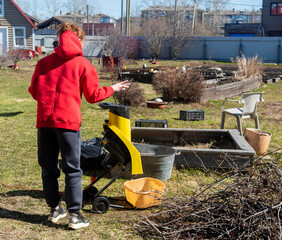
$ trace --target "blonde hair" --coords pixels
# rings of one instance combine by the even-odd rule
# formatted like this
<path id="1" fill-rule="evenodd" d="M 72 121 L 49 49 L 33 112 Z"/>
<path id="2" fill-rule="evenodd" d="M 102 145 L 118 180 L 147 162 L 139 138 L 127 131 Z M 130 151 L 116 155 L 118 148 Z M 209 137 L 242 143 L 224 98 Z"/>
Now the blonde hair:
<path id="1" fill-rule="evenodd" d="M 60 37 L 64 32 L 69 30 L 73 32 L 77 35 L 80 40 L 80 41 L 84 41 L 85 37 L 85 34 L 83 30 L 75 24 L 72 24 L 65 22 L 63 23 L 62 23 L 58 26 L 57 31 L 57 36 Z"/>

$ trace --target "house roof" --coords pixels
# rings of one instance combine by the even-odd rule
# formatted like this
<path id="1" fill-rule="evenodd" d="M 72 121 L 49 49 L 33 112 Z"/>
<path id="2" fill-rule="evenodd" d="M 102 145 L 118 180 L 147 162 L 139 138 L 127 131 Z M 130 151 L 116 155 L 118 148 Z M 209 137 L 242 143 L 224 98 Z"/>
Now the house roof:
<path id="1" fill-rule="evenodd" d="M 100 14 L 93 15 L 92 17 L 95 17 L 93 18 L 98 17 L 96 18 L 101 17 L 106 17 L 110 18 L 110 16 L 100 13 Z"/>
<path id="2" fill-rule="evenodd" d="M 41 29 L 45 28 L 52 24 L 54 21 L 60 24 L 60 23 L 67 22 L 72 24 L 75 23 L 74 19 L 85 19 L 86 17 L 86 16 L 81 14 L 72 12 L 68 12 L 68 13 L 62 15 L 54 16 L 37 25 L 38 28 Z"/>
<path id="3" fill-rule="evenodd" d="M 40 22 L 40 20 L 34 17 L 29 15 L 30 14 L 25 13 L 28 18 L 34 23 L 35 23 L 39 24 Z"/>
<path id="4" fill-rule="evenodd" d="M 37 27 L 31 20 L 20 8 L 14 1 L 15 0 L 10 0 L 14 5 L 23 15 L 28 21 L 35 29 L 39 29 Z"/>
<path id="5" fill-rule="evenodd" d="M 48 19 L 45 21 L 37 25 L 37 26 L 39 29 L 43 29 L 47 27 L 53 23 L 54 21 L 60 24 L 61 23 L 65 21 L 65 18 L 64 20 L 59 18 L 60 17 L 53 17 L 49 19 Z"/>

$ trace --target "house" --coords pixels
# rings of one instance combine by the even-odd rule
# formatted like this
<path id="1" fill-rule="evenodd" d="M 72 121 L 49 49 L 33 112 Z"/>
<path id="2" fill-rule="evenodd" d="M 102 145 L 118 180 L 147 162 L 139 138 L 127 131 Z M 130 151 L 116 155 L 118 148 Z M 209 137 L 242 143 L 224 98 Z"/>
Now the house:
<path id="1" fill-rule="evenodd" d="M 64 22 L 75 23 L 71 20 L 73 19 L 65 19 L 59 17 L 59 16 L 55 16 L 51 18 L 44 21 L 37 25 L 38 29 L 36 32 L 36 35 L 56 35 L 56 33 L 58 25 L 59 25 Z"/>
<path id="2" fill-rule="evenodd" d="M 105 36 L 109 35 L 109 34 L 115 27 L 114 23 L 84 23 L 83 25 L 83 29 L 86 35 L 95 36 Z"/>
<path id="3" fill-rule="evenodd" d="M 48 19 L 41 23 L 37 25 L 37 26 L 39 30 L 35 33 L 38 35 L 55 35 L 56 33 L 57 26 L 64 22 L 67 22 L 71 24 L 76 24 L 80 27 L 83 27 L 83 23 L 87 23 L 87 18 L 85 15 L 78 13 L 73 12 L 69 12 L 67 13 L 62 15 L 51 17 L 53 18 Z M 90 17 L 89 22 L 92 23 L 93 21 Z"/>
<path id="4" fill-rule="evenodd" d="M 0 0 L 0 54 L 19 48 L 24 49 L 35 50 L 34 39 L 34 30 L 37 29 L 36 25 L 32 21 L 19 7 L 13 0 Z"/>
<path id="5" fill-rule="evenodd" d="M 95 21 L 93 22 L 104 23 L 112 23 L 116 24 L 116 19 L 113 18 L 107 15 L 103 14 L 95 14 L 97 15 L 93 15 L 92 18 Z"/>
<path id="6" fill-rule="evenodd" d="M 282 36 L 282 0 L 263 0 L 262 19 L 262 25 L 264 32 L 264 36 Z"/>

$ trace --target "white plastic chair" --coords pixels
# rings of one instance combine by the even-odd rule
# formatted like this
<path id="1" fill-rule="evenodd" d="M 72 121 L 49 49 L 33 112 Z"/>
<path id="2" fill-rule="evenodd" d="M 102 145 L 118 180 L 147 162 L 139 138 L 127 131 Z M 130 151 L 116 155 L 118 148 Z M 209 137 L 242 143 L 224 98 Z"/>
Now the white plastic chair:
<path id="1" fill-rule="evenodd" d="M 262 96 L 263 92 L 258 92 L 254 93 L 245 93 L 242 95 L 242 99 L 240 101 L 234 100 L 229 100 L 227 99 L 223 102 L 221 112 L 222 112 L 221 123 L 221 129 L 224 129 L 224 125 L 226 114 L 232 115 L 232 116 L 236 117 L 237 121 L 237 126 L 240 133 L 242 136 L 242 128 L 241 119 L 249 118 L 253 118 L 255 121 L 255 125 L 258 130 L 259 128 L 259 120 L 257 112 L 256 113 L 257 107 L 257 103 L 261 101 L 263 101 Z M 235 102 L 244 104 L 243 108 L 232 108 L 224 110 L 223 106 L 226 101 Z"/>

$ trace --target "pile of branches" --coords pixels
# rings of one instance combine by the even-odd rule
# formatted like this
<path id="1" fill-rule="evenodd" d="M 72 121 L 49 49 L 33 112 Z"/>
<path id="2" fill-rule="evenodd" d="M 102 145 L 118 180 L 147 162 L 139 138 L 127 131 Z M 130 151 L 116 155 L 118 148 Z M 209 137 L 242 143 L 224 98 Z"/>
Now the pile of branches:
<path id="1" fill-rule="evenodd" d="M 257 159 L 252 167 L 243 171 L 235 170 L 231 172 L 223 174 L 212 183 L 203 187 L 184 197 L 179 197 L 166 199 L 158 212 L 146 217 L 139 222 L 136 228 L 145 239 L 282 239 L 282 233 L 281 223 L 282 215 L 282 177 L 281 170 L 271 157 L 271 161 L 265 161 L 265 156 Z M 281 159 L 281 152 L 279 156 Z"/>

